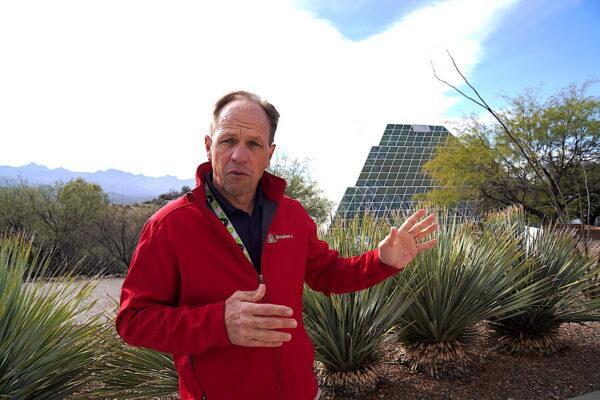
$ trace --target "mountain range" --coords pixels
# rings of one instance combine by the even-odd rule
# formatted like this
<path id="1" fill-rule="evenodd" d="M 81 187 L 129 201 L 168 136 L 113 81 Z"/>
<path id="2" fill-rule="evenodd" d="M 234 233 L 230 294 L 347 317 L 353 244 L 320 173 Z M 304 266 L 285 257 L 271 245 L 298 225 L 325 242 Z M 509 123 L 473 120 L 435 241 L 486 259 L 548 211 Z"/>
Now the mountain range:
<path id="1" fill-rule="evenodd" d="M 114 169 L 99 171 L 93 173 L 72 171 L 62 168 L 51 169 L 34 163 L 30 164 L 18 167 L 6 166 L 0 166 L 0 186 L 15 183 L 22 181 L 29 185 L 50 184 L 57 182 L 65 183 L 73 179 L 81 178 L 88 182 L 98 184 L 108 195 L 111 202 L 117 204 L 127 204 L 138 203 L 155 198 L 160 194 L 175 191 L 180 191 L 183 186 L 195 187 L 195 179 L 182 180 L 170 175 L 159 177 L 151 177 L 140 174 L 134 174 Z"/>

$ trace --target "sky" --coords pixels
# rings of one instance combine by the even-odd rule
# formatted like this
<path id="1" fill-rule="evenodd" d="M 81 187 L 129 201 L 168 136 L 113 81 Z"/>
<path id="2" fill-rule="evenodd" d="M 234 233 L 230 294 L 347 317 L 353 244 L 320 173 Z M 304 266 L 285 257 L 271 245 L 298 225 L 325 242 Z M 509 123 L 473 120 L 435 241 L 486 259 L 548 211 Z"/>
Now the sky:
<path id="1" fill-rule="evenodd" d="M 21 166 L 32 162 L 50 167 L 89 172 L 113 168 L 153 176 L 173 175 L 183 179 L 192 178 L 197 164 L 206 161 L 203 136 L 207 133 L 214 101 L 231 90 L 249 90 L 272 102 L 282 115 L 275 140 L 278 152 L 293 158 L 309 159 L 313 176 L 329 199 L 339 203 L 346 187 L 354 185 L 371 147 L 378 144 L 387 123 L 450 125 L 467 113 L 482 112 L 434 78 L 431 66 L 433 62 L 438 75 L 456 85 L 462 85 L 445 51 L 451 52 L 464 74 L 494 106 L 502 107 L 501 93 L 512 97 L 528 87 L 542 86 L 542 94 L 551 94 L 571 83 L 600 77 L 600 0 L 405 0 L 263 0 L 178 1 L 132 0 L 0 1 L 0 165 Z"/>

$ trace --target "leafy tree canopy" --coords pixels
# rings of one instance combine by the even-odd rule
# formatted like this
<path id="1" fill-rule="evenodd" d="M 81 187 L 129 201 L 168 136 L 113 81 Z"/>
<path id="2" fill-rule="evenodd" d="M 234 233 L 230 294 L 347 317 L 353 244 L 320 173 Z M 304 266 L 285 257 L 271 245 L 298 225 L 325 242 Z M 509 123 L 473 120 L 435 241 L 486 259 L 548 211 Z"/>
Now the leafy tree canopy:
<path id="1" fill-rule="evenodd" d="M 514 98 L 505 96 L 507 104 L 504 109 L 496 113 L 507 129 L 499 123 L 488 124 L 473 116 L 464 118 L 458 127 L 458 136 L 449 139 L 447 146 L 439 148 L 435 157 L 423 167 L 441 187 L 426 194 L 425 199 L 437 204 L 453 205 L 462 200 L 475 200 L 480 212 L 519 203 L 529 213 L 541 220 L 574 219 L 592 223 L 600 216 L 600 98 L 589 94 L 591 88 L 596 82 L 589 81 L 582 84 L 573 84 L 544 100 L 538 90 L 528 90 Z"/>
<path id="2" fill-rule="evenodd" d="M 81 259 L 86 259 L 79 272 L 86 274 L 94 274 L 100 271 L 112 273 L 121 273 L 125 271 L 137 242 L 141 230 L 146 219 L 157 209 L 157 205 L 144 205 L 122 206 L 109 204 L 107 194 L 96 184 L 78 178 L 65 183 L 59 182 L 49 185 L 29 185 L 24 181 L 0 187 L 0 231 L 26 232 L 32 235 L 35 252 L 40 248 L 53 250 L 53 256 L 49 263 L 51 272 L 61 267 L 62 263 L 74 263 Z"/>
<path id="3" fill-rule="evenodd" d="M 190 186 L 184 185 L 180 191 L 172 191 L 165 193 L 160 194 L 159 196 L 151 200 L 143 202 L 143 204 L 152 204 L 160 206 L 164 206 L 171 201 L 176 199 L 182 196 L 191 190 Z"/>
<path id="4" fill-rule="evenodd" d="M 314 180 L 310 171 L 308 160 L 291 159 L 285 155 L 279 155 L 272 160 L 269 171 L 277 176 L 284 178 L 287 182 L 285 194 L 303 204 L 308 213 L 315 221 L 318 224 L 324 223 L 329 218 L 332 207 L 332 202 L 323 195 L 322 191 Z"/>

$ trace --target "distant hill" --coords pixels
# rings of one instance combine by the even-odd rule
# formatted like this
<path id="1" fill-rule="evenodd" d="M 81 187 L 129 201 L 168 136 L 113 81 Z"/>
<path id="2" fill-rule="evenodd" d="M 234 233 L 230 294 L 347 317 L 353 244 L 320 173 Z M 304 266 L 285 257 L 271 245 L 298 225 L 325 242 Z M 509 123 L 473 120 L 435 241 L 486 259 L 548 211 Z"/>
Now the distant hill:
<path id="1" fill-rule="evenodd" d="M 0 186 L 23 180 L 32 185 L 39 184 L 51 184 L 58 181 L 65 183 L 76 178 L 81 178 L 88 182 L 96 183 L 107 193 L 111 202 L 117 204 L 128 204 L 137 203 L 152 199 L 163 193 L 174 191 L 180 191 L 183 186 L 195 187 L 195 179 L 182 180 L 170 175 L 155 178 L 139 174 L 134 174 L 114 169 L 109 169 L 105 171 L 98 171 L 93 173 L 69 171 L 63 168 L 50 169 L 44 166 L 31 163 L 20 167 L 0 166 Z"/>

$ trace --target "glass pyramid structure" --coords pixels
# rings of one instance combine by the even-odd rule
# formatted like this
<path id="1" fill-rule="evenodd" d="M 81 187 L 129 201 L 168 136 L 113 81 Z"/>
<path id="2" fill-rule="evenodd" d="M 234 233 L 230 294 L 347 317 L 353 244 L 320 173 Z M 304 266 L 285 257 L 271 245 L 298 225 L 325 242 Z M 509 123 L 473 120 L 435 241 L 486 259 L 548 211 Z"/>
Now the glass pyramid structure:
<path id="1" fill-rule="evenodd" d="M 390 211 L 397 210 L 401 211 L 413 208 L 414 203 L 413 198 L 414 194 L 424 193 L 436 187 L 430 177 L 421 172 L 423 164 L 431 159 L 435 154 L 435 150 L 438 145 L 444 145 L 451 134 L 442 126 L 394 124 L 388 124 L 378 145 L 372 147 L 356 183 L 354 187 L 348 187 L 337 210 L 336 216 L 345 219 L 351 219 L 357 213 L 368 211 L 372 212 L 378 217 L 384 217 L 389 215 Z"/>

